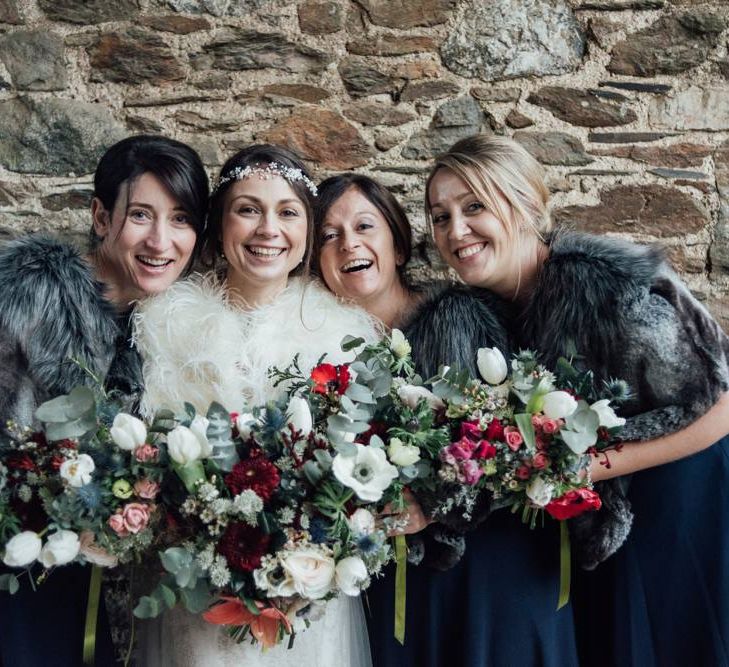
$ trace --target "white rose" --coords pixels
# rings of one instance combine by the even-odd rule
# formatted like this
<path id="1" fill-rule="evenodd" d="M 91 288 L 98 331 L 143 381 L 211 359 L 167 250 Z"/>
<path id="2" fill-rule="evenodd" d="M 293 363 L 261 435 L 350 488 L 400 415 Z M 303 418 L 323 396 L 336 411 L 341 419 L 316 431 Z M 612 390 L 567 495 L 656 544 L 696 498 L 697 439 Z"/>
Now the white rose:
<path id="1" fill-rule="evenodd" d="M 79 454 L 77 457 L 64 461 L 61 465 L 59 472 L 60 476 L 72 487 L 79 488 L 91 482 L 92 474 L 95 469 L 95 464 L 92 458 L 86 454 Z"/>
<path id="2" fill-rule="evenodd" d="M 536 477 L 526 486 L 526 494 L 533 503 L 539 507 L 544 507 L 552 500 L 555 488 L 553 484 L 540 477 Z"/>
<path id="3" fill-rule="evenodd" d="M 196 436 L 200 444 L 200 449 L 201 453 L 199 458 L 208 458 L 212 453 L 212 447 L 209 442 L 207 436 L 207 431 L 209 424 L 209 420 L 205 417 L 196 414 L 189 427 L 190 431 Z"/>
<path id="4" fill-rule="evenodd" d="M 445 406 L 441 400 L 425 387 L 405 384 L 397 387 L 397 394 L 404 404 L 412 409 L 416 408 L 418 403 L 421 399 L 425 399 L 428 405 L 432 409 L 439 409 Z"/>
<path id="5" fill-rule="evenodd" d="M 311 412 L 307 401 L 302 397 L 291 397 L 288 408 L 289 418 L 289 423 L 293 426 L 295 430 L 300 431 L 304 437 L 308 436 L 312 429 L 313 423 Z"/>
<path id="6" fill-rule="evenodd" d="M 554 391 L 547 393 L 544 397 L 543 412 L 549 419 L 563 419 L 573 414 L 578 406 L 577 402 L 573 396 L 564 391 Z"/>
<path id="7" fill-rule="evenodd" d="M 366 566 L 362 559 L 356 556 L 350 556 L 339 561 L 336 566 L 335 573 L 336 583 L 339 589 L 345 594 L 349 596 L 358 596 L 362 590 L 368 586 L 369 582 L 369 577 Z"/>
<path id="8" fill-rule="evenodd" d="M 598 414 L 600 427 L 601 426 L 608 428 L 623 426 L 626 421 L 625 419 L 617 416 L 612 408 L 609 404 L 609 399 L 604 399 L 596 402 L 589 407 Z"/>
<path id="9" fill-rule="evenodd" d="M 381 498 L 383 493 L 390 485 L 393 479 L 397 478 L 398 472 L 397 468 L 389 463 L 383 448 L 369 447 L 355 443 L 356 453 L 353 455 L 337 454 L 332 463 L 332 470 L 336 478 L 345 486 L 352 489 L 360 499 L 369 502 L 376 502 Z"/>
<path id="10" fill-rule="evenodd" d="M 112 568 L 118 566 L 118 558 L 108 552 L 97 544 L 96 545 L 94 533 L 90 531 L 84 531 L 79 535 L 80 547 L 79 551 L 80 555 L 84 557 L 87 562 L 102 567 L 108 567 Z"/>
<path id="11" fill-rule="evenodd" d="M 369 511 L 363 508 L 358 508 L 353 514 L 348 517 L 347 522 L 350 529 L 355 535 L 370 535 L 375 531 L 376 523 L 374 515 Z"/>
<path id="12" fill-rule="evenodd" d="M 236 428 L 241 438 L 245 440 L 249 438 L 251 434 L 251 428 L 257 419 L 250 413 L 242 413 L 236 418 L 235 423 Z"/>
<path id="13" fill-rule="evenodd" d="M 14 536 L 7 542 L 3 559 L 4 564 L 10 567 L 24 567 L 29 565 L 37 559 L 41 551 L 42 545 L 41 539 L 35 532 L 29 531 L 24 531 Z"/>
<path id="14" fill-rule="evenodd" d="M 67 530 L 59 530 L 49 536 L 39 555 L 38 560 L 47 568 L 64 565 L 74 560 L 79 553 L 80 549 L 80 542 L 79 537 L 75 532 Z"/>
<path id="15" fill-rule="evenodd" d="M 121 450 L 132 451 L 146 442 L 147 430 L 145 424 L 137 418 L 125 413 L 118 413 L 114 419 L 110 433 L 112 439 Z"/>
<path id="16" fill-rule="evenodd" d="M 417 446 L 404 444 L 399 438 L 392 438 L 389 442 L 387 453 L 390 460 L 394 465 L 403 467 L 412 465 L 420 460 L 420 451 Z"/>
<path id="17" fill-rule="evenodd" d="M 293 581 L 293 585 L 297 593 L 303 597 L 310 599 L 320 599 L 331 591 L 334 579 L 335 569 L 335 563 L 333 558 L 320 550 L 309 547 L 305 547 L 300 549 L 283 553 L 280 557 L 281 566 Z"/>
<path id="18" fill-rule="evenodd" d="M 170 457 L 178 464 L 183 465 L 200 459 L 202 455 L 202 450 L 200 441 L 196 435 L 187 427 L 179 425 L 167 434 L 167 444 Z"/>
<path id="19" fill-rule="evenodd" d="M 497 347 L 491 348 L 480 348 L 477 352 L 477 365 L 479 372 L 484 380 L 489 384 L 494 385 L 499 385 L 504 382 L 508 374 L 508 369 L 506 361 L 501 351 Z"/>
<path id="20" fill-rule="evenodd" d="M 393 329 L 391 333 L 390 342 L 390 348 L 395 356 L 398 358 L 402 358 L 411 353 L 411 347 L 409 342 L 404 335 L 403 332 L 398 329 Z"/>

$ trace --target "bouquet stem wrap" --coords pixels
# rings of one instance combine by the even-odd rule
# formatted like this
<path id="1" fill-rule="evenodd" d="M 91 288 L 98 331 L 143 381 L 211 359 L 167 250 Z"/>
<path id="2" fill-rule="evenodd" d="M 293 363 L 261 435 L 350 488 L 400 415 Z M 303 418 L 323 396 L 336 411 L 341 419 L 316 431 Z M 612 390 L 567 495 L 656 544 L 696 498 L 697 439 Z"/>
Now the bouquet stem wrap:
<path id="1" fill-rule="evenodd" d="M 560 522 L 560 589 L 557 610 L 561 609 L 568 603 L 570 594 L 571 562 L 571 553 L 569 531 L 566 520 Z"/>
<path id="2" fill-rule="evenodd" d="M 395 619 L 394 636 L 403 646 L 405 639 L 406 599 L 406 584 L 407 550 L 406 539 L 404 535 L 398 535 L 394 537 L 395 544 L 396 566 L 395 597 Z"/>
<path id="3" fill-rule="evenodd" d="M 87 605 L 83 647 L 83 665 L 93 667 L 95 660 L 95 654 L 96 634 L 98 614 L 100 603 L 100 598 L 102 575 L 102 569 L 98 566 L 92 566 L 91 570 L 89 590 Z"/>

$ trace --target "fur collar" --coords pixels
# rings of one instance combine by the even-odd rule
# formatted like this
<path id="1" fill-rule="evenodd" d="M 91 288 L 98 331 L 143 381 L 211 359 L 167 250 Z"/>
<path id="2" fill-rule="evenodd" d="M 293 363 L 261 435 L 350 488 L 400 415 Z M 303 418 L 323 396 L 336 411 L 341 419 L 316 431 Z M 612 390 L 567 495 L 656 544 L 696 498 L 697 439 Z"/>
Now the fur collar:
<path id="1" fill-rule="evenodd" d="M 246 405 L 261 404 L 282 394 L 286 388 L 274 388 L 266 373 L 270 366 L 287 367 L 298 353 L 301 371 L 308 372 L 324 353 L 332 363 L 340 363 L 351 358 L 351 352 L 345 355 L 340 348 L 341 339 L 348 334 L 375 341 L 379 334 L 374 322 L 363 310 L 342 303 L 318 283 L 294 279 L 273 302 L 251 311 L 238 310 L 228 301 L 224 285 L 212 273 L 179 282 L 164 293 L 141 303 L 135 316 L 134 339 L 144 361 L 145 392 L 141 407 L 143 414 L 150 416 L 163 406 L 180 412 L 187 401 L 199 411 L 206 411 L 212 401 L 220 402 L 231 411 L 242 411 Z"/>

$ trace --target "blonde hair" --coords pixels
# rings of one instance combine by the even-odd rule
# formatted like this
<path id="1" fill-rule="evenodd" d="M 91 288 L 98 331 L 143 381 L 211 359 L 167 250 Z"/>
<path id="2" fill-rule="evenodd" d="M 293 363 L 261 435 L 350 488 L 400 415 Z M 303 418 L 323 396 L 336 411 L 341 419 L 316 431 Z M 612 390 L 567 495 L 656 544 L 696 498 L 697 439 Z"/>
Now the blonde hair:
<path id="1" fill-rule="evenodd" d="M 508 137 L 480 134 L 457 141 L 446 153 L 437 157 L 426 183 L 425 196 L 426 218 L 432 228 L 432 219 L 428 192 L 431 181 L 439 169 L 449 169 L 463 180 L 473 192 L 501 221 L 508 235 L 513 238 L 520 229 L 530 228 L 541 241 L 552 226 L 548 211 L 549 192 L 544 183 L 543 169 L 535 159 L 518 143 Z"/>

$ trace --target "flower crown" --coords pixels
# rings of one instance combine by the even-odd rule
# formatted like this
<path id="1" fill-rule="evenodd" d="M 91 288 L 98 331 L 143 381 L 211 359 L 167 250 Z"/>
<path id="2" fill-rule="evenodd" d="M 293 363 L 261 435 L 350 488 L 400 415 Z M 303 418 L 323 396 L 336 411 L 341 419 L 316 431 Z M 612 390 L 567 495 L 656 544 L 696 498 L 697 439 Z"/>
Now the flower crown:
<path id="1" fill-rule="evenodd" d="M 241 180 L 257 173 L 262 180 L 267 180 L 273 177 L 282 177 L 290 183 L 301 181 L 315 198 L 319 192 L 313 181 L 298 168 L 289 167 L 276 162 L 271 162 L 266 164 L 258 164 L 254 166 L 248 165 L 244 167 L 238 166 L 221 175 L 215 184 L 212 191 L 212 195 L 216 194 L 222 186 L 229 182 L 234 181 Z"/>

